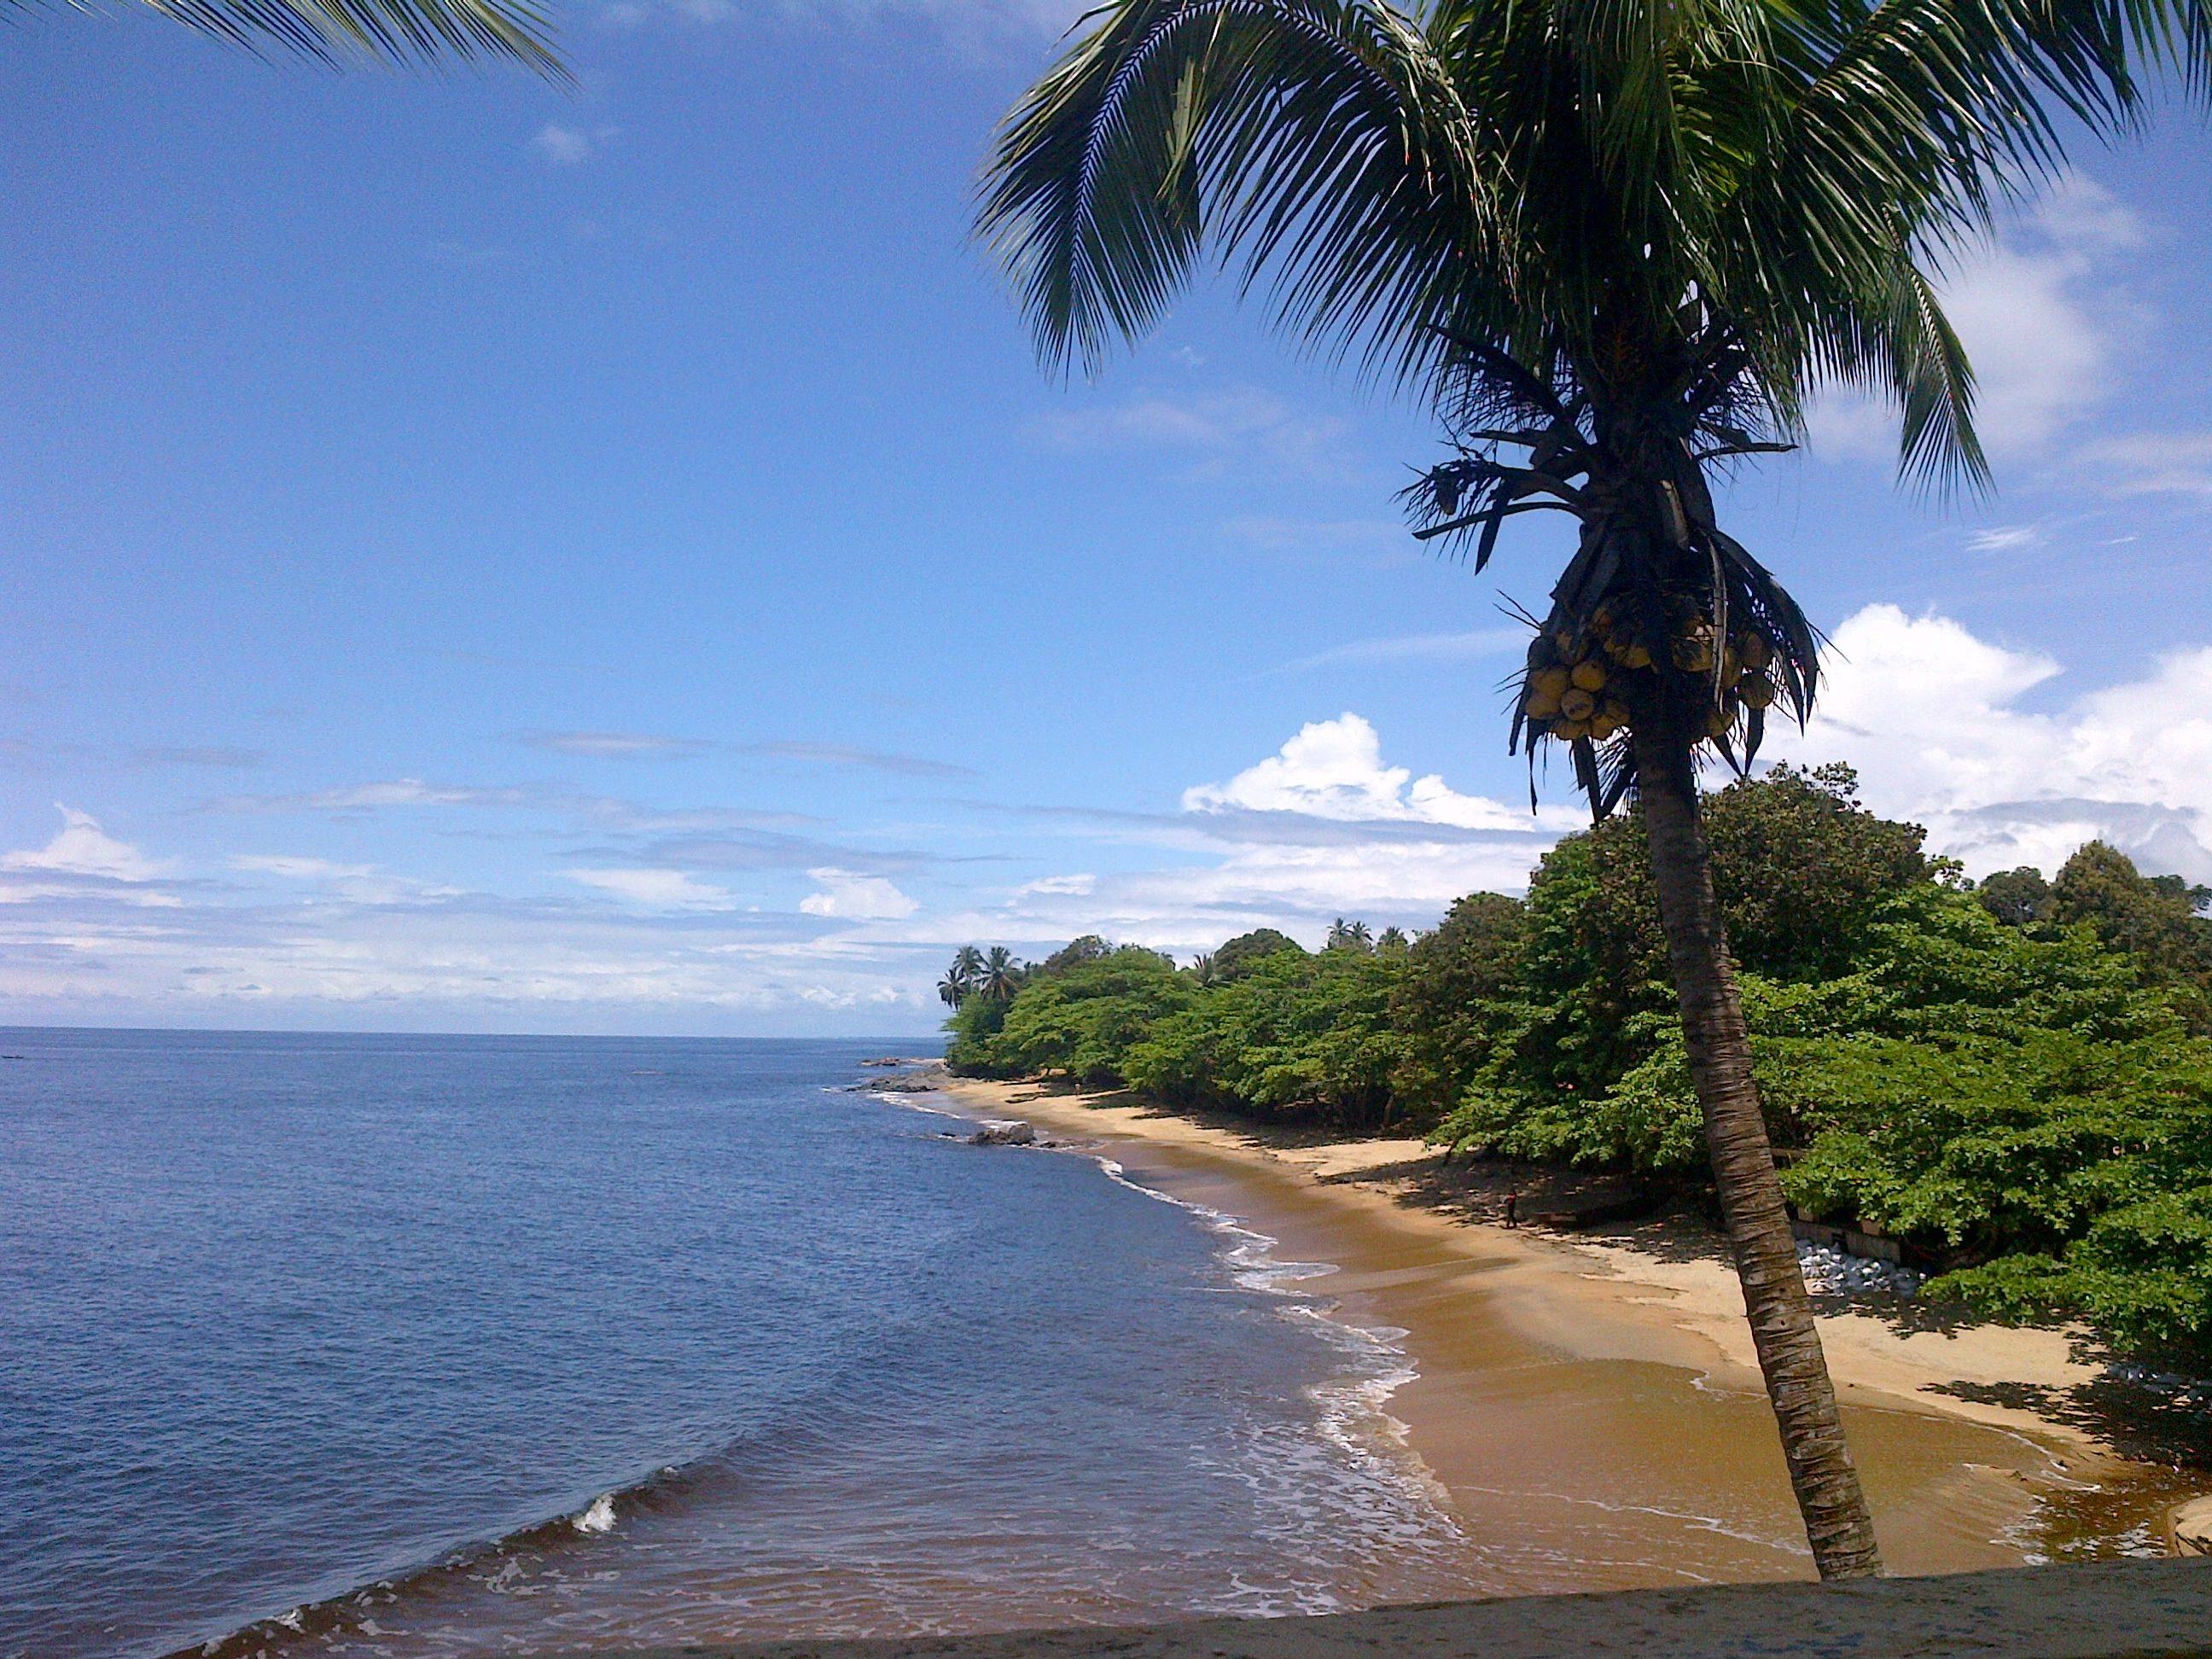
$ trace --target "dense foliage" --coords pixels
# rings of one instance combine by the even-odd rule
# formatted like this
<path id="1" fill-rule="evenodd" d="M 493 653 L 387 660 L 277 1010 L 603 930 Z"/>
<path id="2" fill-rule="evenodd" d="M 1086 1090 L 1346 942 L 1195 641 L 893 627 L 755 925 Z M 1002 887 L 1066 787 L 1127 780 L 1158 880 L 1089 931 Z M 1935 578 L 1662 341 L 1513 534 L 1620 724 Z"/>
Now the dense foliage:
<path id="1" fill-rule="evenodd" d="M 2212 961 L 2202 890 L 2141 873 L 2115 849 L 2091 842 L 2049 881 L 2033 871 L 2005 872 L 1977 887 L 1921 851 L 1922 831 L 1864 811 L 1848 769 L 1778 769 L 1711 796 L 1707 816 L 1772 1137 L 1785 1159 L 1784 1190 L 1802 1214 L 1878 1227 L 1948 1273 L 1936 1288 L 2007 1317 L 2081 1314 L 2127 1345 L 2212 1351 L 2212 1038 L 2201 1034 Z M 1126 1085 L 1179 1106 L 1323 1119 L 1358 1131 L 1409 1127 L 1469 1152 L 1628 1170 L 1653 1182 L 1700 1182 L 1705 1157 L 1636 814 L 1560 842 L 1534 874 L 1527 899 L 1475 893 L 1413 940 L 1340 920 L 1318 952 L 1267 929 L 1230 941 L 1188 969 L 1154 951 L 1084 938 L 1042 963 L 979 977 L 948 1023 L 951 1064 L 987 1076 L 1060 1074 L 1094 1085 Z"/>

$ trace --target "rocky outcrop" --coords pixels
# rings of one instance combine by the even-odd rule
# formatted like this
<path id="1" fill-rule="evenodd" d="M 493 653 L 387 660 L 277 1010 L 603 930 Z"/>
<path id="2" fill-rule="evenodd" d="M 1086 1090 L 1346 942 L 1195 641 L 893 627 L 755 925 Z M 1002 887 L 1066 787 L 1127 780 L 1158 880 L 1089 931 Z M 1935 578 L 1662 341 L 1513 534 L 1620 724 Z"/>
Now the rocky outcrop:
<path id="1" fill-rule="evenodd" d="M 981 1146 L 1034 1146 L 1039 1143 L 1034 1126 L 1024 1121 L 991 1121 L 967 1137 L 970 1145 Z"/>
<path id="2" fill-rule="evenodd" d="M 2212 1494 L 2179 1504 L 2169 1512 L 2168 1528 L 2175 1553 L 2185 1556 L 2212 1557 Z"/>
<path id="3" fill-rule="evenodd" d="M 941 1064 L 932 1063 L 921 1066 L 913 1070 L 872 1079 L 853 1086 L 857 1092 L 927 1093 L 941 1090 L 951 1080 L 951 1074 Z"/>

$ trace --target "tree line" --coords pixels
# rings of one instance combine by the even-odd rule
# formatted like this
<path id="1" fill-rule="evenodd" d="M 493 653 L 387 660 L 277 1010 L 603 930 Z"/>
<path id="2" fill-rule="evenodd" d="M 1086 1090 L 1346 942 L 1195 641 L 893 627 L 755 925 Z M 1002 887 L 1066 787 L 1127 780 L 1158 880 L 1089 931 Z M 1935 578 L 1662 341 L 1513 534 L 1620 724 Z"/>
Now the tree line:
<path id="1" fill-rule="evenodd" d="M 1933 1290 L 2005 1318 L 2081 1316 L 2125 1346 L 2212 1358 L 2212 923 L 2201 914 L 2212 893 L 2169 876 L 2144 876 L 2118 850 L 2091 842 L 2055 872 L 2008 871 L 1976 884 L 1923 849 L 1923 830 L 1867 811 L 1847 767 L 1776 769 L 1713 794 L 1705 806 L 1765 1115 L 1788 1199 L 1802 1216 L 1877 1226 L 1945 1272 Z M 1170 1105 L 1331 1122 L 1353 1133 L 1423 1133 L 1449 1151 L 1629 1171 L 1656 1190 L 1700 1187 L 1706 1159 L 1638 812 L 1561 841 L 1534 872 L 1527 897 L 1470 894 L 1433 929 L 1413 936 L 1340 920 L 1318 952 L 1271 928 L 1242 934 L 1185 966 L 1157 951 L 1085 935 L 1035 964 L 967 951 L 949 976 L 948 1061 L 968 1075 L 1050 1076 L 1140 1091 Z"/>

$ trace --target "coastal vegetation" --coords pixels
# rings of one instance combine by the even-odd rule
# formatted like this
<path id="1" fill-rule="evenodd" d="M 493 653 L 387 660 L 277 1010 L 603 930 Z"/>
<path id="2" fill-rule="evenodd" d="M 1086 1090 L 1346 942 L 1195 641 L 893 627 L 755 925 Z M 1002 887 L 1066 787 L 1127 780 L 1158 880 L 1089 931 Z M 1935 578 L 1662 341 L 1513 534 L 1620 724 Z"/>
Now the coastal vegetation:
<path id="1" fill-rule="evenodd" d="M 1973 374 L 1937 292 L 1942 260 L 2054 173 L 2073 135 L 2116 136 L 2139 122 L 2144 70 L 2179 64 L 2200 92 L 2211 24 L 2201 0 L 1918 0 L 1633 5 L 1617 0 L 1437 0 L 1407 13 L 1382 0 L 1121 0 L 1103 7 L 1009 118 L 987 175 L 980 222 L 1015 282 L 1046 360 L 1091 366 L 1158 319 L 1209 246 L 1274 289 L 1289 331 L 1391 370 L 1436 413 L 1448 452 L 1406 491 L 1417 535 L 1488 562 L 1509 517 L 1557 510 L 1575 520 L 1578 546 L 1538 617 L 1513 701 L 1510 743 L 1531 759 L 1560 747 L 1600 822 L 1632 798 L 1680 1027 L 1679 1074 L 1691 1090 L 1806 1533 L 1824 1577 L 1877 1573 L 1881 1559 L 1797 1263 L 1696 784 L 1704 757 L 1746 767 L 1775 708 L 1802 722 L 1818 689 L 1817 636 L 1783 585 L 1721 525 L 1713 489 L 1721 472 L 1796 441 L 1808 400 L 1838 381 L 1884 396 L 1899 414 L 1900 470 L 1925 481 L 1979 483 L 1987 474 L 1972 419 Z M 1588 1034 L 1599 1050 L 1632 1040 L 1610 1025 Z M 1287 1067 L 1320 1064 L 1285 1033 Z"/>
<path id="2" fill-rule="evenodd" d="M 2010 871 L 1976 884 L 1923 850 L 1922 830 L 1864 810 L 1848 768 L 1781 768 L 1720 790 L 1703 804 L 1721 878 L 1716 891 L 1739 967 L 1753 1062 L 1786 1198 L 1801 1217 L 1873 1226 L 1943 1273 L 1928 1291 L 2008 1320 L 2080 1316 L 2122 1346 L 2212 1364 L 2212 1033 L 2204 984 L 2212 923 L 2197 913 L 2206 896 L 2093 842 L 2054 872 Z M 1139 1091 L 1170 1106 L 1331 1124 L 1352 1133 L 1423 1133 L 1448 1152 L 1621 1170 L 1658 1198 L 1707 1190 L 1700 1113 L 1672 999 L 1640 813 L 1632 811 L 1559 842 L 1533 874 L 1526 898 L 1474 893 L 1425 933 L 1338 927 L 1315 952 L 1273 929 L 1232 938 L 1188 968 L 1154 951 L 1088 936 L 1016 974 L 1011 1000 L 972 991 L 948 1020 L 950 1064 L 969 1075 L 1049 1076 Z"/>

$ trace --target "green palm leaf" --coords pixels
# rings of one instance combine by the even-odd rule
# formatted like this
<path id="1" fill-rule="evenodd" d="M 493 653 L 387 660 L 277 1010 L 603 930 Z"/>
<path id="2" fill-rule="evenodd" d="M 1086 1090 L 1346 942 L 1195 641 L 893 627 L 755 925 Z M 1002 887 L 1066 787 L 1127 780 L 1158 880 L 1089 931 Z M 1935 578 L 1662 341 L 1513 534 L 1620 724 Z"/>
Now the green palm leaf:
<path id="1" fill-rule="evenodd" d="M 532 0 L 143 0 L 155 12 L 199 32 L 260 56 L 273 49 L 333 64 L 356 59 L 424 64 L 445 59 L 508 59 L 556 81 L 570 78 L 552 49 L 550 19 Z M 0 9 L 30 9 L 36 0 L 0 0 Z M 92 9 L 80 0 L 69 0 L 76 9 Z"/>

